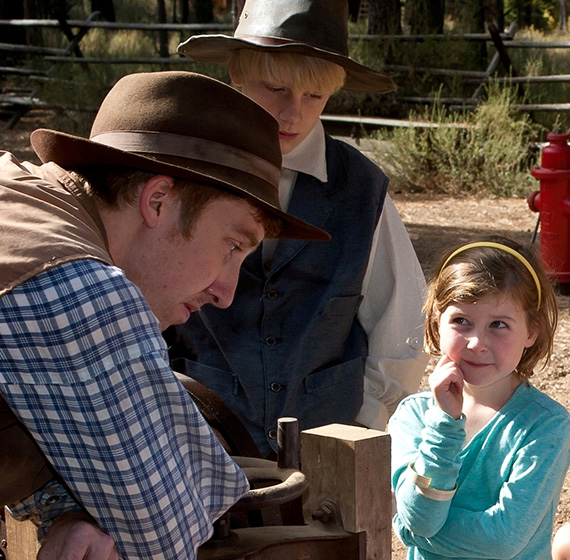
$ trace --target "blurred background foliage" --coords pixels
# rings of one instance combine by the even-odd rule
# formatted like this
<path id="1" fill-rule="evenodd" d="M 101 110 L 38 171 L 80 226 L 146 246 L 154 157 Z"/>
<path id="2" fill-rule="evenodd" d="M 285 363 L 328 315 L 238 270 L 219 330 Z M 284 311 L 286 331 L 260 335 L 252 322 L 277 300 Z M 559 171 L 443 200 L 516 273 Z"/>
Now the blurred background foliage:
<path id="1" fill-rule="evenodd" d="M 511 72 L 499 65 L 492 82 L 481 85 L 456 75 L 440 75 L 417 70 L 423 68 L 485 72 L 496 50 L 491 41 L 459 40 L 457 35 L 486 33 L 490 25 L 502 31 L 517 23 L 515 40 L 536 42 L 569 41 L 565 0 L 351 0 L 350 56 L 377 70 L 387 69 L 398 85 L 398 91 L 388 95 L 342 92 L 330 98 L 325 113 L 427 121 L 443 124 L 439 128 L 394 128 L 375 133 L 373 137 L 390 141 L 394 149 L 380 155 L 394 171 L 393 181 L 400 188 L 423 190 L 442 189 L 452 194 L 469 192 L 498 196 L 521 196 L 529 190 L 528 168 L 536 162 L 536 142 L 544 141 L 547 132 L 556 128 L 570 130 L 570 111 L 517 111 L 517 104 L 562 103 L 570 101 L 570 82 L 512 85 L 497 82 L 496 78 L 508 78 Z M 93 115 L 108 90 L 122 76 L 131 72 L 182 69 L 205 73 L 229 83 L 224 65 L 205 65 L 181 58 L 175 50 L 191 32 L 172 29 L 167 31 L 91 28 L 79 43 L 83 57 L 110 59 L 109 63 L 65 63 L 30 55 L 12 54 L 8 63 L 45 71 L 49 79 L 35 81 L 33 94 L 61 109 L 52 112 L 47 126 L 87 136 Z M 240 4 L 239 0 L 129 0 L 0 0 L 0 19 L 43 18 L 65 20 L 85 20 L 96 10 L 100 14 L 93 20 L 131 23 L 224 24 L 223 33 L 231 33 Z M 563 48 L 514 48 L 507 51 L 517 76 L 570 74 L 570 50 Z M 2 41 L 65 49 L 77 29 L 34 27 L 16 29 L 0 26 Z M 477 92 L 481 103 L 452 109 L 441 101 L 451 98 L 469 99 Z M 22 88 L 22 78 L 0 75 L 2 89 Z M 409 100 L 415 97 L 432 98 L 433 102 L 423 104 Z M 126 58 L 141 60 L 137 64 L 120 62 Z M 360 137 L 371 133 L 358 129 Z"/>

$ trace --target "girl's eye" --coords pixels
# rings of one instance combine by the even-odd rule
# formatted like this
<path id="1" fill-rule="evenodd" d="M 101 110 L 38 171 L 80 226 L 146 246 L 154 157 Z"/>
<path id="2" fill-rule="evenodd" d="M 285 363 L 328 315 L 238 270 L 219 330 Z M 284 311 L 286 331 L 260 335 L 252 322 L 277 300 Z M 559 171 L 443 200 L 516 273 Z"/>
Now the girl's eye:
<path id="1" fill-rule="evenodd" d="M 508 326 L 505 322 L 498 320 L 497 321 L 493 321 L 490 326 L 492 327 L 490 328 L 497 328 L 501 329 L 504 328 L 508 328 Z"/>
<path id="2" fill-rule="evenodd" d="M 454 324 L 463 325 L 467 324 L 469 322 L 463 317 L 454 317 L 451 322 Z"/>

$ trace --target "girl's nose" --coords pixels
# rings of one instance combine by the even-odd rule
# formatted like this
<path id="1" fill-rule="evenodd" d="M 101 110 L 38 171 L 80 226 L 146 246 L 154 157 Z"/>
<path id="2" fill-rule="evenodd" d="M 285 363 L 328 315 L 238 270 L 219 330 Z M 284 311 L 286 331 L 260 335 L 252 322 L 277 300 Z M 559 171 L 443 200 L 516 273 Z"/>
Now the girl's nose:
<path id="1" fill-rule="evenodd" d="M 485 339 L 485 335 L 480 333 L 476 333 L 468 338 L 467 348 L 474 351 L 483 351 L 487 349 L 487 347 Z"/>

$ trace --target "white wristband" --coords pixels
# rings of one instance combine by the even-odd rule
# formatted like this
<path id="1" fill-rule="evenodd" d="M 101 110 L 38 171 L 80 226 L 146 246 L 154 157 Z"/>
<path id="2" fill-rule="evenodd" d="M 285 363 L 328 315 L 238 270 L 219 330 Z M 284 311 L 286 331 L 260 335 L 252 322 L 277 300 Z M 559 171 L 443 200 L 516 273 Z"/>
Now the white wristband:
<path id="1" fill-rule="evenodd" d="M 437 501 L 448 501 L 452 499 L 457 489 L 457 484 L 453 490 L 439 490 L 431 487 L 431 478 L 420 475 L 414 470 L 414 464 L 413 462 L 408 465 L 406 472 L 406 477 L 415 485 L 418 492 L 430 499 Z"/>

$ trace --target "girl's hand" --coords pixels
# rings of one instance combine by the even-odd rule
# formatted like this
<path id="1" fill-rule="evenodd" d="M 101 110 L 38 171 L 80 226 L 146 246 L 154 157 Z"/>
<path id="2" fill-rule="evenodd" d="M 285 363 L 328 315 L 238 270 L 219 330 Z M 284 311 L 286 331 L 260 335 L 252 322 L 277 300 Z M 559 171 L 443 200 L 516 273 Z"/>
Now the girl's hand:
<path id="1" fill-rule="evenodd" d="M 435 401 L 439 408 L 451 416 L 455 419 L 459 419 L 462 413 L 463 399 L 463 388 L 464 382 L 463 375 L 457 364 L 444 355 L 439 361 L 429 378 L 429 384 L 434 396 Z"/>

